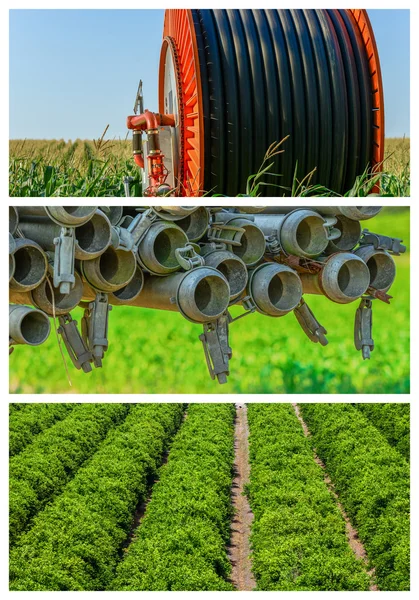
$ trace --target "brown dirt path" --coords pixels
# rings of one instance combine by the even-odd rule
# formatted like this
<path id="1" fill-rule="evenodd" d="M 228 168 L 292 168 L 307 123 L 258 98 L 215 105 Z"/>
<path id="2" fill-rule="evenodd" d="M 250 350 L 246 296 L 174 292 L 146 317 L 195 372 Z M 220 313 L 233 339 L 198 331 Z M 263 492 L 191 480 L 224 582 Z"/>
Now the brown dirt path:
<path id="1" fill-rule="evenodd" d="M 238 591 L 251 591 L 257 586 L 251 570 L 250 547 L 250 539 L 251 524 L 253 520 L 253 514 L 250 508 L 247 496 L 243 495 L 244 487 L 249 481 L 250 470 L 249 457 L 247 406 L 243 403 L 236 403 L 235 433 L 235 459 L 234 468 L 235 474 L 232 487 L 232 503 L 235 510 L 235 515 L 232 521 L 229 554 L 232 567 L 231 581 Z"/>
<path id="2" fill-rule="evenodd" d="M 368 557 L 362 542 L 359 538 L 357 530 L 353 526 L 350 521 L 349 518 L 340 502 L 333 483 L 327 473 L 325 464 L 323 462 L 318 456 L 314 450 L 314 459 L 317 464 L 320 465 L 324 473 L 324 480 L 330 492 L 334 498 L 345 522 L 346 532 L 349 545 L 356 557 L 367 565 L 368 563 Z M 293 403 L 292 406 L 301 425 L 305 436 L 308 437 L 311 435 L 306 423 L 302 418 L 298 404 Z M 368 573 L 370 580 L 370 591 L 379 591 L 377 585 L 373 583 L 375 571 L 372 568 Z"/>

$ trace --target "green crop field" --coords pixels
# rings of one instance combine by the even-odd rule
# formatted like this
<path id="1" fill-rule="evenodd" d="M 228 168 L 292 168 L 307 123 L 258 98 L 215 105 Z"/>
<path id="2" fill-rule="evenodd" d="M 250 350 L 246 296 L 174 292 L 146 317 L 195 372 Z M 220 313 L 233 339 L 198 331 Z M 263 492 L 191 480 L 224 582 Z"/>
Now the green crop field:
<path id="1" fill-rule="evenodd" d="M 15 393 L 369 393 L 408 393 L 410 385 L 410 336 L 410 281 L 409 252 L 396 258 L 397 278 L 390 292 L 393 297 L 390 305 L 374 300 L 374 332 L 375 348 L 369 361 L 364 361 L 353 345 L 353 320 L 358 301 L 348 305 L 336 305 L 319 296 L 308 296 L 308 303 L 328 332 L 329 345 L 325 347 L 309 342 L 292 313 L 275 320 L 258 314 L 250 315 L 231 325 L 230 341 L 233 351 L 229 381 L 221 386 L 209 378 L 199 336 L 202 330 L 200 326 L 189 322 L 176 313 L 120 306 L 114 307 L 110 315 L 109 334 L 110 343 L 102 367 L 88 374 L 75 370 L 67 356 L 67 363 L 72 385 L 70 387 L 54 331 L 45 344 L 37 348 L 17 346 L 10 359 L 10 392 Z M 374 219 L 364 223 L 370 230 L 402 238 L 410 249 L 409 209 L 385 209 Z M 74 312 L 80 323 L 81 308 Z M 236 317 L 242 310 L 236 307 L 232 312 Z"/>
<path id="2" fill-rule="evenodd" d="M 37 419 L 43 430 L 28 432 L 26 447 L 9 459 L 9 565 L 10 591 L 368 591 L 407 591 L 410 587 L 410 465 L 397 446 L 405 438 L 404 450 L 409 454 L 410 403 L 375 403 L 367 414 L 350 403 L 239 403 L 94 403 L 77 404 L 62 418 L 46 426 L 45 416 L 56 414 L 55 403 L 10 404 L 10 431 Z M 383 413 L 392 432 L 391 441 L 382 430 Z"/>
<path id="3" fill-rule="evenodd" d="M 83 140 L 68 141 L 60 140 L 11 140 L 9 154 L 9 195 L 13 197 L 104 196 L 124 196 L 123 178 L 128 176 L 132 177 L 131 188 L 131 196 L 141 196 L 141 180 L 139 170 L 132 159 L 131 141 L 125 140 L 106 140 L 102 137 L 95 141 Z M 410 195 L 410 139 L 386 139 L 385 157 L 381 179 L 381 193 L 386 196 L 401 197 Z M 294 191 L 282 195 L 328 196 L 334 194 L 325 188 L 310 186 L 309 178 L 301 185 L 295 181 Z M 354 182 L 354 188 L 345 195 L 365 196 L 372 190 L 373 182 L 365 176 Z M 258 195 L 258 190 L 254 189 L 251 195 Z M 276 178 L 275 183 L 281 182 Z"/>

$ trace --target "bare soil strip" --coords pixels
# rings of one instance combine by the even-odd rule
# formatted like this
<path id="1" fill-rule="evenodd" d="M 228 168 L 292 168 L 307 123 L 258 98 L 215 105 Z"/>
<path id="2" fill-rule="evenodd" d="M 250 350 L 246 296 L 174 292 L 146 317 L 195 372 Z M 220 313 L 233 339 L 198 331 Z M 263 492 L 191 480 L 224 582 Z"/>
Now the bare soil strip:
<path id="1" fill-rule="evenodd" d="M 340 501 L 335 489 L 334 485 L 326 471 L 326 467 L 322 460 L 319 458 L 314 449 L 314 459 L 317 464 L 320 465 L 324 473 L 324 480 L 330 492 L 335 499 L 338 507 L 342 515 L 345 522 L 347 538 L 350 547 L 358 559 L 363 561 L 367 566 L 368 562 L 368 557 L 362 542 L 359 538 L 358 533 L 351 523 Z M 292 403 L 293 408 L 300 423 L 306 437 L 311 435 L 307 425 L 301 415 L 298 404 Z M 375 572 L 374 568 L 367 572 L 371 579 L 369 590 L 372 591 L 379 591 L 377 585 L 373 583 L 373 579 Z"/>
<path id="2" fill-rule="evenodd" d="M 234 470 L 235 474 L 232 486 L 232 502 L 235 513 L 231 526 L 231 534 L 229 552 L 229 556 L 232 566 L 231 581 L 238 591 L 251 591 L 257 586 L 251 570 L 250 547 L 250 534 L 253 515 L 247 497 L 244 493 L 244 487 L 249 481 L 250 470 L 249 459 L 247 408 L 244 403 L 236 403 L 235 433 L 235 457 Z"/>

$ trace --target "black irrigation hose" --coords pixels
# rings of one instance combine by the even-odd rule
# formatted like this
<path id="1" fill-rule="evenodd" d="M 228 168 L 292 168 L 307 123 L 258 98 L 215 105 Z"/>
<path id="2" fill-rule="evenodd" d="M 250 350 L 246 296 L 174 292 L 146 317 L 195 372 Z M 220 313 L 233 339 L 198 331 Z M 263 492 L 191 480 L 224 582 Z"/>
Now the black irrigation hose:
<path id="1" fill-rule="evenodd" d="M 263 195 L 284 195 L 291 189 L 295 167 L 298 161 L 297 175 L 299 180 L 316 168 L 312 181 L 340 193 L 347 191 L 372 159 L 372 100 L 367 57 L 357 23 L 349 10 L 192 10 L 200 62 L 203 101 L 205 152 L 205 190 L 233 196 L 245 190 L 248 176 L 256 173 L 270 144 L 290 135 L 282 147 L 285 152 L 276 158 L 272 172 L 283 174 L 281 178 L 265 177 L 265 181 L 281 185 L 283 189 L 268 185 Z"/>

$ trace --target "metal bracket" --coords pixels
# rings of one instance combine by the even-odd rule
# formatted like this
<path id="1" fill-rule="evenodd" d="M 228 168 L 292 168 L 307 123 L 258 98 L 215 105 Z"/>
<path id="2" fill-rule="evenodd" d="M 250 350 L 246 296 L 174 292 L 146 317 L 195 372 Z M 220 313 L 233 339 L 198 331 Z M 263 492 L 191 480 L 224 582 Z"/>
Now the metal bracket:
<path id="1" fill-rule="evenodd" d="M 91 363 L 93 359 L 92 355 L 85 343 L 77 328 L 77 321 L 73 320 L 70 314 L 60 315 L 58 318 L 60 325 L 56 332 L 61 335 L 61 336 L 71 360 L 76 368 L 80 370 L 81 369 L 86 373 L 92 371 Z"/>
<path id="2" fill-rule="evenodd" d="M 307 336 L 312 342 L 316 343 L 320 342 L 321 346 L 325 346 L 329 343 L 326 337 L 327 331 L 318 321 L 304 299 L 302 299 L 298 306 L 293 311 L 301 327 Z"/>
<path id="3" fill-rule="evenodd" d="M 62 227 L 59 237 L 54 238 L 54 244 L 55 248 L 54 255 L 53 278 L 53 284 L 55 288 L 59 288 L 60 293 L 65 294 L 69 294 L 75 283 L 74 267 L 75 261 L 75 248 L 76 242 L 75 231 L 73 227 Z"/>
<path id="4" fill-rule="evenodd" d="M 125 176 L 123 180 L 124 189 L 125 197 L 130 197 L 130 185 L 134 180 L 134 178 L 129 176 Z"/>
<path id="5" fill-rule="evenodd" d="M 370 354 L 374 349 L 374 341 L 372 337 L 372 325 L 373 321 L 372 316 L 372 299 L 367 298 L 363 298 L 360 303 L 360 304 L 355 313 L 354 334 L 354 342 L 356 350 L 362 350 L 363 360 L 370 359 Z"/>
<path id="6" fill-rule="evenodd" d="M 271 255 L 275 256 L 281 254 L 281 253 L 286 254 L 283 249 L 280 241 L 276 234 L 271 234 L 273 235 L 267 236 L 265 237 L 266 243 L 266 252 Z"/>
<path id="7" fill-rule="evenodd" d="M 242 234 L 245 233 L 245 229 L 241 227 L 231 226 L 227 224 L 214 222 L 216 223 L 211 223 L 208 233 L 207 237 L 210 242 L 225 243 L 229 246 L 241 246 L 241 242 L 222 237 L 223 233 L 224 232 L 228 231 Z"/>
<path id="8" fill-rule="evenodd" d="M 208 243 L 200 243 L 199 246 L 201 254 L 204 256 L 210 253 L 211 252 L 219 250 L 227 250 L 227 244 L 225 243 L 221 243 L 212 242 Z"/>
<path id="9" fill-rule="evenodd" d="M 108 329 L 109 313 L 112 308 L 108 300 L 108 295 L 102 292 L 98 292 L 94 301 L 89 303 L 88 308 L 86 308 L 82 320 L 82 334 L 84 341 L 92 355 L 93 361 L 96 368 L 102 367 L 102 360 L 108 347 Z"/>
<path id="10" fill-rule="evenodd" d="M 204 331 L 199 337 L 203 345 L 206 361 L 210 375 L 213 380 L 217 377 L 219 384 L 227 383 L 227 377 L 230 373 L 229 368 L 229 361 L 232 357 L 232 350 L 229 344 L 229 323 L 232 319 L 227 311 L 216 322 L 204 323 Z"/>
<path id="11" fill-rule="evenodd" d="M 399 238 L 395 238 L 371 232 L 367 229 L 363 229 L 359 243 L 361 245 L 373 245 L 374 249 L 379 250 L 384 250 L 392 254 L 397 256 L 402 253 L 406 252 L 406 246 L 402 244 L 403 240 Z"/>
<path id="12" fill-rule="evenodd" d="M 175 256 L 177 261 L 182 268 L 187 271 L 191 270 L 194 268 L 202 266 L 205 264 L 205 259 L 196 252 L 200 248 L 195 244 L 190 243 L 183 247 L 175 249 Z"/>
<path id="13" fill-rule="evenodd" d="M 323 226 L 325 230 L 326 234 L 326 238 L 330 241 L 332 241 L 341 237 L 341 231 L 333 226 L 337 223 L 337 218 L 335 217 L 323 217 L 325 220 Z"/>
<path id="14" fill-rule="evenodd" d="M 142 85 L 143 83 L 141 79 L 139 82 L 135 99 L 134 107 L 133 112 L 134 110 L 134 114 L 138 114 L 138 111 L 140 115 L 144 113 L 143 98 Z"/>
<path id="15" fill-rule="evenodd" d="M 136 252 L 140 243 L 153 223 L 159 218 L 154 211 L 150 208 L 136 215 L 129 224 L 127 228 L 119 226 L 113 227 L 115 240 L 113 244 L 118 243 L 117 249 Z"/>
<path id="16" fill-rule="evenodd" d="M 390 304 L 390 300 L 394 297 L 382 290 L 378 290 L 370 286 L 367 290 L 366 294 L 372 298 L 380 300 L 386 303 L 386 304 Z"/>

